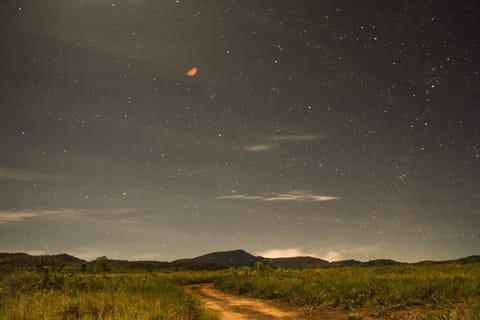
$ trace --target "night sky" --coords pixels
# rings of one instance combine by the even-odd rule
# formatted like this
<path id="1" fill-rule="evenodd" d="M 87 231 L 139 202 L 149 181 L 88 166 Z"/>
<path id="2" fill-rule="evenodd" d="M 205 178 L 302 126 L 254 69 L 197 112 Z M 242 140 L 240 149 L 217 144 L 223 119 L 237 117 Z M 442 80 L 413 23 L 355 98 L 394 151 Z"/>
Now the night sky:
<path id="1" fill-rule="evenodd" d="M 266 256 L 312 255 L 330 260 L 390 258 L 402 261 L 455 258 L 480 253 L 480 4 L 475 1 L 330 1 L 241 0 L 233 1 L 142 0 L 47 0 L 43 1 L 3 0 L 0 6 L 0 251 L 42 254 L 69 253 L 89 260 L 104 255 L 110 258 L 172 260 L 221 250 L 240 249 Z M 196 75 L 186 74 L 196 66 Z"/>

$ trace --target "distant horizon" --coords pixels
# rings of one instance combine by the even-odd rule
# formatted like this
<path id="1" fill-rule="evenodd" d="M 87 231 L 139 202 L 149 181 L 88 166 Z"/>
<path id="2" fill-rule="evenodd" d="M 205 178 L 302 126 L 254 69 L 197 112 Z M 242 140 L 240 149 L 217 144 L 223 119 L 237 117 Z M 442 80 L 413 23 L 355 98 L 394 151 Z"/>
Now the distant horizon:
<path id="1" fill-rule="evenodd" d="M 454 260 L 476 256 L 480 256 L 480 253 L 474 253 L 469 255 L 454 257 L 443 259 L 424 259 L 412 261 L 405 261 L 387 257 L 370 259 L 363 259 L 346 258 L 339 260 L 329 260 L 319 257 L 310 255 L 288 256 L 264 256 L 250 252 L 244 249 L 232 249 L 228 250 L 212 251 L 189 257 L 182 257 L 170 260 L 166 260 L 151 258 L 122 258 L 118 257 L 114 258 L 110 256 L 106 255 L 91 257 L 83 257 L 67 252 L 49 253 L 17 251 L 0 251 L 0 253 L 15 254 L 26 254 L 32 256 L 52 256 L 66 254 L 89 262 L 93 261 L 97 258 L 105 256 L 106 258 L 111 260 L 132 261 L 145 261 L 168 262 L 172 262 L 185 259 L 190 259 L 213 253 L 229 252 L 238 251 L 243 251 L 253 256 L 257 257 L 277 259 L 278 258 L 292 258 L 307 257 L 319 259 L 332 263 L 342 261 L 354 260 L 361 262 L 366 262 L 378 260 L 390 260 L 401 263 L 416 263 L 428 261 L 438 262 Z"/>

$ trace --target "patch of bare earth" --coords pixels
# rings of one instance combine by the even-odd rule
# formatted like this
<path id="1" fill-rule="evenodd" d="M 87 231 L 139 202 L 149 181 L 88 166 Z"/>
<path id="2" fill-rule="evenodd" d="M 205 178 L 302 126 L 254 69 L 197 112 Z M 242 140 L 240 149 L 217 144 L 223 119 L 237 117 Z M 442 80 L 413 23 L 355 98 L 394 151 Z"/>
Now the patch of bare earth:
<path id="1" fill-rule="evenodd" d="M 222 292 L 215 289 L 212 284 L 202 284 L 188 287 L 192 292 L 203 300 L 207 307 L 218 314 L 220 320 L 273 320 L 277 319 L 302 320 L 344 320 L 348 319 L 348 314 L 335 311 L 324 311 L 316 310 L 314 311 L 284 303 L 281 303 L 268 300 L 262 300 L 234 295 Z"/>
<path id="2" fill-rule="evenodd" d="M 380 320 L 384 319 L 393 320 L 416 319 L 427 312 L 429 313 L 435 310 L 434 308 L 422 307 L 412 307 L 399 310 L 391 310 L 388 312 L 379 312 L 378 309 L 370 308 L 363 308 L 353 311 L 345 311 L 317 308 L 300 307 L 286 303 L 268 300 L 263 300 L 229 294 L 215 289 L 212 284 L 201 284 L 187 287 L 187 288 L 203 301 L 207 307 L 218 314 L 220 320 L 317 320 Z"/>

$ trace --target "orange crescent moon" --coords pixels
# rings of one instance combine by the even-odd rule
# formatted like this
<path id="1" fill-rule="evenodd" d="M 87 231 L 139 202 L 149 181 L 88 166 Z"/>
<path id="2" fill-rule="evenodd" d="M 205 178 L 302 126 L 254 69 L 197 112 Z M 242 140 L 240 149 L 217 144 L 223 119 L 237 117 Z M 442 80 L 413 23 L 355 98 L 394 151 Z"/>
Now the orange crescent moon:
<path id="1" fill-rule="evenodd" d="M 186 74 L 191 77 L 195 76 L 196 75 L 198 71 L 197 67 L 194 67 L 189 70 L 188 71 Z"/>

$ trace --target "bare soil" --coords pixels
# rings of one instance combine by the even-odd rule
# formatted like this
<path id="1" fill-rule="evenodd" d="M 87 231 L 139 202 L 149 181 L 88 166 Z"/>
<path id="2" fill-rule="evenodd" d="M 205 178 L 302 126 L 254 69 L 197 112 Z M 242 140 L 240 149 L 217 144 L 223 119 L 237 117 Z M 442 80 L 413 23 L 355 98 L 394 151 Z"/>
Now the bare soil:
<path id="1" fill-rule="evenodd" d="M 203 300 L 207 307 L 218 314 L 220 320 L 274 320 L 278 319 L 287 320 L 345 320 L 349 318 L 349 315 L 343 312 L 335 311 L 310 310 L 289 304 L 276 302 L 268 300 L 262 300 L 234 295 L 222 292 L 215 289 L 212 284 L 203 284 L 188 287 L 192 292 Z"/>
<path id="2" fill-rule="evenodd" d="M 426 312 L 430 312 L 435 311 L 435 309 L 424 307 L 412 307 L 399 310 L 391 310 L 387 313 L 379 313 L 378 309 L 368 308 L 361 308 L 354 311 L 347 311 L 318 308 L 301 307 L 286 303 L 268 300 L 263 300 L 229 294 L 215 289 L 212 284 L 202 284 L 187 287 L 189 290 L 203 301 L 209 309 L 217 313 L 220 320 L 328 320 L 401 320 L 406 319 L 410 320 L 415 319 Z"/>

